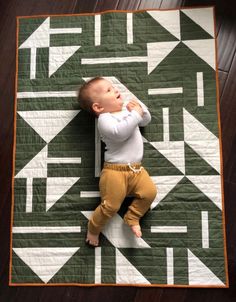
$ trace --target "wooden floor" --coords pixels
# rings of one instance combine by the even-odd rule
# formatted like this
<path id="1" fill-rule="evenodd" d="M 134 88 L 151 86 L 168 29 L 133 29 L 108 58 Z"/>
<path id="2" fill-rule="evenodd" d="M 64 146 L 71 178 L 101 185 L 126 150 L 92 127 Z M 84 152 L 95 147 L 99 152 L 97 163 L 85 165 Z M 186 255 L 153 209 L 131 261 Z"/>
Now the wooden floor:
<path id="1" fill-rule="evenodd" d="M 0 0 L 0 127 L 0 141 L 1 145 L 0 156 L 0 302 L 35 302 L 39 301 L 46 302 L 90 301 L 95 302 L 99 301 L 126 302 L 156 301 L 167 302 L 206 302 L 222 302 L 235 301 L 236 297 L 236 174 L 236 74 L 236 0 L 227 0 L 207 1 L 195 0 L 190 1 L 166 0 L 7 0 Z M 98 12 L 113 9 L 131 10 L 151 8 L 176 8 L 182 6 L 216 5 L 216 24 L 218 47 L 218 65 L 222 135 L 224 174 L 225 213 L 226 218 L 229 279 L 230 285 L 229 289 L 196 289 L 115 287 L 96 287 L 92 288 L 68 287 L 8 287 L 9 251 L 10 225 L 11 191 L 12 157 L 13 130 L 15 59 L 15 46 L 16 16 L 20 16 L 44 14 Z"/>

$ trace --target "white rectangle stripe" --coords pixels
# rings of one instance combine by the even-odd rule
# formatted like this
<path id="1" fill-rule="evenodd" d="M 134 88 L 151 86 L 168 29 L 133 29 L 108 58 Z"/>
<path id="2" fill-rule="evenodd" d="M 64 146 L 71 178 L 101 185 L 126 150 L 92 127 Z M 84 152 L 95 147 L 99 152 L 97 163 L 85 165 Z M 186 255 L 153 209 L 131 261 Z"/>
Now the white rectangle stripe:
<path id="1" fill-rule="evenodd" d="M 47 163 L 52 164 L 67 164 L 65 163 L 72 164 L 80 164 L 81 162 L 81 158 L 48 158 L 47 161 Z"/>
<path id="2" fill-rule="evenodd" d="M 80 33 L 78 34 L 82 33 L 82 28 L 50 28 L 49 30 L 50 34 L 75 34 Z"/>
<path id="3" fill-rule="evenodd" d="M 174 284 L 174 261 L 173 252 L 173 248 L 168 248 L 166 249 L 167 265 L 167 284 L 172 285 Z"/>
<path id="4" fill-rule="evenodd" d="M 95 284 L 101 284 L 101 247 L 96 247 L 95 250 Z"/>
<path id="5" fill-rule="evenodd" d="M 152 226 L 151 228 L 151 232 L 154 233 L 186 233 L 187 231 L 187 226 Z"/>
<path id="6" fill-rule="evenodd" d="M 32 210 L 33 206 L 33 178 L 27 178 L 26 183 L 26 213 L 31 213 L 33 209 Z"/>
<path id="7" fill-rule="evenodd" d="M 183 92 L 183 87 L 176 87 L 172 88 L 160 88 L 152 89 L 148 89 L 148 94 L 151 95 L 169 94 L 182 94 Z"/>
<path id="8" fill-rule="evenodd" d="M 33 47 L 31 49 L 30 57 L 31 55 L 30 68 L 30 79 L 35 79 L 36 77 L 36 55 L 37 49 Z"/>
<path id="9" fill-rule="evenodd" d="M 45 226 L 37 227 L 33 226 L 31 227 L 13 227 L 13 233 L 22 233 L 20 234 L 29 233 L 77 233 L 81 232 L 81 227 L 79 226 L 61 227 L 62 226 L 54 227 Z"/>
<path id="10" fill-rule="evenodd" d="M 163 139 L 166 143 L 167 142 L 170 140 L 169 135 L 169 108 L 163 108 Z"/>
<path id="11" fill-rule="evenodd" d="M 202 247 L 205 248 L 209 248 L 209 224 L 208 215 L 208 211 L 202 211 L 201 214 L 202 230 Z"/>
<path id="12" fill-rule="evenodd" d="M 17 93 L 17 97 L 18 99 L 25 98 L 44 98 L 53 97 L 57 98 L 66 97 L 77 97 L 77 92 L 75 91 L 39 91 L 37 92 L 19 92 Z"/>
<path id="13" fill-rule="evenodd" d="M 198 106 L 204 106 L 204 87 L 203 76 L 203 72 L 197 72 L 197 102 Z"/>
<path id="14" fill-rule="evenodd" d="M 120 63 L 124 63 L 141 62 L 147 62 L 147 57 L 139 56 L 135 56 L 131 57 L 115 57 L 97 58 L 93 58 L 81 59 L 81 64 L 89 64 L 87 65 L 96 64 L 103 64 Z"/>
<path id="15" fill-rule="evenodd" d="M 98 191 L 81 191 L 80 193 L 80 197 L 83 198 L 95 198 L 100 197 L 100 192 Z"/>
<path id="16" fill-rule="evenodd" d="M 97 46 L 101 45 L 101 15 L 95 15 L 95 29 L 94 27 L 95 35 L 95 46 Z"/>
<path id="17" fill-rule="evenodd" d="M 133 13 L 127 13 L 127 44 L 133 44 Z"/>

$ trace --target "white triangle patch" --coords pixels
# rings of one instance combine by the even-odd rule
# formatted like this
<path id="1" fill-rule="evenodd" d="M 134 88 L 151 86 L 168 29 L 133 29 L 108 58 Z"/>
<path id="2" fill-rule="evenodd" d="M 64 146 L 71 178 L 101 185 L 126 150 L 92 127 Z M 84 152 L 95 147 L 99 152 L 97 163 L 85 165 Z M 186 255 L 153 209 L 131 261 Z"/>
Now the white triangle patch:
<path id="1" fill-rule="evenodd" d="M 191 40 L 181 41 L 198 56 L 203 60 L 215 70 L 216 66 L 215 59 L 215 40 L 213 39 L 204 39 L 200 40 Z"/>
<path id="2" fill-rule="evenodd" d="M 46 145 L 40 152 L 19 171 L 15 177 L 16 178 L 46 178 L 47 176 L 47 162 L 48 150 L 48 146 Z"/>
<path id="3" fill-rule="evenodd" d="M 116 283 L 119 284 L 150 284 L 150 282 L 133 266 L 123 255 L 117 248 L 116 250 Z"/>
<path id="4" fill-rule="evenodd" d="M 172 51 L 179 43 L 179 41 L 172 41 L 170 42 L 159 42 L 147 43 L 148 64 L 148 74 L 150 74 Z"/>
<path id="5" fill-rule="evenodd" d="M 49 47 L 49 45 L 50 41 L 49 36 L 50 18 L 49 17 L 30 35 L 27 39 L 27 40 L 22 43 L 19 48 L 42 48 Z"/>
<path id="6" fill-rule="evenodd" d="M 151 145 L 156 149 L 164 156 L 177 168 L 184 174 L 185 174 L 185 157 L 184 142 L 182 141 L 164 141 L 162 142 L 150 142 Z"/>
<path id="7" fill-rule="evenodd" d="M 174 36 L 178 39 L 180 40 L 180 14 L 179 10 L 170 10 L 164 11 L 148 11 L 146 12 L 150 15 L 162 26 Z"/>
<path id="8" fill-rule="evenodd" d="M 48 143 L 64 128 L 65 128 L 70 121 L 81 111 L 78 110 L 43 110 L 39 111 L 19 111 L 18 113 L 36 132 Z"/>
<path id="9" fill-rule="evenodd" d="M 64 195 L 79 179 L 79 177 L 49 177 L 47 178 L 46 191 L 46 211 L 47 211 Z"/>
<path id="10" fill-rule="evenodd" d="M 62 248 L 54 247 L 47 247 L 41 248 L 13 248 L 14 251 L 21 260 L 32 269 L 33 272 L 45 283 L 47 283 L 62 267 L 79 249 L 79 247 Z"/>
<path id="11" fill-rule="evenodd" d="M 184 108 L 183 109 L 184 131 L 184 139 L 189 146 L 209 164 L 217 171 L 220 173 L 220 153 L 219 142 L 218 138 L 191 114 Z"/>
<path id="12" fill-rule="evenodd" d="M 204 285 L 212 285 L 225 286 L 225 285 L 208 267 L 198 258 L 188 249 L 188 267 L 189 281 L 189 285 L 199 285 L 197 286 Z"/>
<path id="13" fill-rule="evenodd" d="M 203 8 L 185 9 L 180 10 L 185 14 L 197 24 L 201 27 L 208 33 L 213 37 L 214 37 L 214 24 L 213 11 L 213 7 L 208 7 L 210 8 Z"/>
<path id="14" fill-rule="evenodd" d="M 177 176 L 155 176 L 151 177 L 155 184 L 156 184 L 158 191 L 157 195 L 152 204 L 151 205 L 151 209 L 153 209 L 159 204 L 161 200 L 165 198 L 165 197 L 181 180 L 184 176 L 180 175 L 175 175 Z"/>
<path id="15" fill-rule="evenodd" d="M 61 46 L 59 47 L 50 47 L 49 50 L 49 77 L 54 73 L 78 50 L 81 46 Z"/>
<path id="16" fill-rule="evenodd" d="M 221 196 L 221 179 L 220 175 L 199 175 L 195 176 L 193 175 L 191 176 L 187 175 L 188 179 L 200 190 L 210 199 L 212 200 L 217 207 L 221 210 L 222 210 Z"/>
<path id="17" fill-rule="evenodd" d="M 102 229 L 102 233 L 115 247 L 120 248 L 150 248 L 150 246 L 141 238 L 137 238 L 132 232 L 129 226 L 126 225 L 121 217 L 117 214 L 115 214 L 105 226 L 103 230 Z M 91 215 L 92 215 L 93 211 L 82 211 L 81 213 L 88 219 L 90 219 Z"/>

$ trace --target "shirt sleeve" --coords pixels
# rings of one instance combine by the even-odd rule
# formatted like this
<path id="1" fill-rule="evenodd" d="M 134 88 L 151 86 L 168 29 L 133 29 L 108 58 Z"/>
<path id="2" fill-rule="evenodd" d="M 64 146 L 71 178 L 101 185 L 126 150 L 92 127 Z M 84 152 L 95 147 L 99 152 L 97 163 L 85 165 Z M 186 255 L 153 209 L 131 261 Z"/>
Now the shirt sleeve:
<path id="1" fill-rule="evenodd" d="M 138 99 L 138 102 L 141 106 L 143 110 L 143 114 L 142 119 L 139 123 L 138 125 L 141 127 L 143 127 L 147 125 L 151 120 L 151 115 L 149 111 L 147 106 L 140 101 Z"/>
<path id="2" fill-rule="evenodd" d="M 106 113 L 101 115 L 98 120 L 98 129 L 101 136 L 117 142 L 122 142 L 129 138 L 132 134 L 135 129 L 143 119 L 139 114 L 139 113 L 134 110 L 130 111 L 126 116 L 121 119 L 118 120 L 111 115 L 110 113 Z"/>

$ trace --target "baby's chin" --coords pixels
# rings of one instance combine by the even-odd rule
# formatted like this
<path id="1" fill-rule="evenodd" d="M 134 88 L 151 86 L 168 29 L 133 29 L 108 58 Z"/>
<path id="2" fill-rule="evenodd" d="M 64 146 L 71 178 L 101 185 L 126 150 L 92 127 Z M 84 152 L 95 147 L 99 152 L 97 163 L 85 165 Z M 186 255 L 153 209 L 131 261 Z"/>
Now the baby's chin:
<path id="1" fill-rule="evenodd" d="M 112 113 L 117 113 L 122 111 L 123 109 L 123 104 L 122 106 L 115 108 L 111 111 L 109 112 Z"/>

